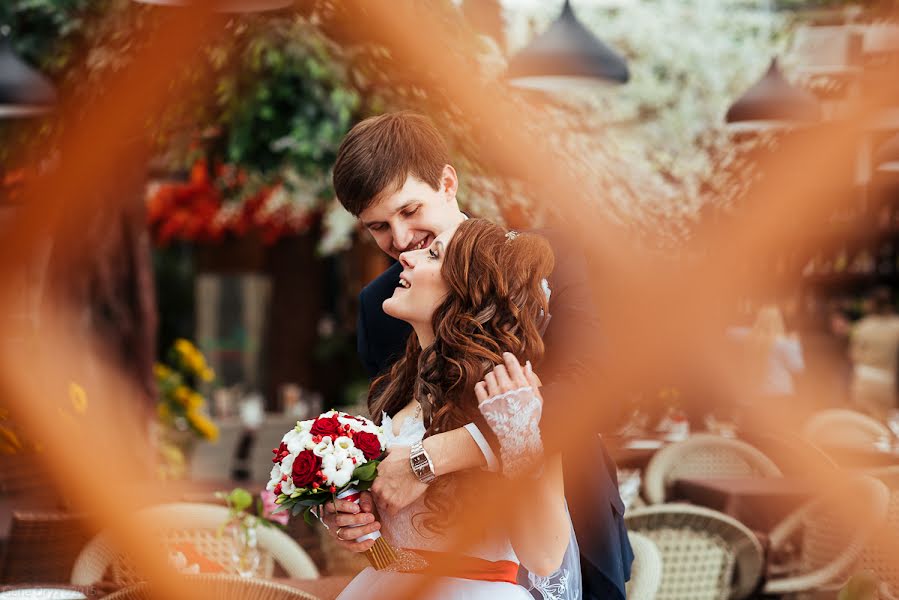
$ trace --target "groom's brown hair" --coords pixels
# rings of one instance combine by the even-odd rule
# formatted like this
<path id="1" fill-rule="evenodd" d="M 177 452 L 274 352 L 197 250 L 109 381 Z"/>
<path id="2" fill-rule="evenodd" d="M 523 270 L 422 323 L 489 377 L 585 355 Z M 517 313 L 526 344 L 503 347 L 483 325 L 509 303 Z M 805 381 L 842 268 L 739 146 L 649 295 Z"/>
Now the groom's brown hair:
<path id="1" fill-rule="evenodd" d="M 337 198 L 348 211 L 356 216 L 386 194 L 392 194 L 402 187 L 408 176 L 412 175 L 438 190 L 444 166 L 450 163 L 448 150 L 443 139 L 429 118 L 416 113 L 403 111 L 368 118 L 355 125 L 341 143 L 333 171 L 333 184 Z"/>

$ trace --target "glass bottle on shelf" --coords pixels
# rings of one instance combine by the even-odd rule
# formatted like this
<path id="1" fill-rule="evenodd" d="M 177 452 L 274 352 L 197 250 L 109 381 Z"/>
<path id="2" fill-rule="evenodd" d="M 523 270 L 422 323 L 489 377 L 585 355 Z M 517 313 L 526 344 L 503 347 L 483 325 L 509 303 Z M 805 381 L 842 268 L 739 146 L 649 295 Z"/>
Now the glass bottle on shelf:
<path id="1" fill-rule="evenodd" d="M 842 273 L 847 269 L 848 265 L 848 253 L 845 246 L 842 246 L 838 252 L 834 260 L 833 269 L 834 273 Z"/>
<path id="2" fill-rule="evenodd" d="M 867 274 L 873 272 L 875 267 L 873 255 L 866 249 L 864 249 L 855 255 L 849 267 L 849 272 L 859 274 Z"/>

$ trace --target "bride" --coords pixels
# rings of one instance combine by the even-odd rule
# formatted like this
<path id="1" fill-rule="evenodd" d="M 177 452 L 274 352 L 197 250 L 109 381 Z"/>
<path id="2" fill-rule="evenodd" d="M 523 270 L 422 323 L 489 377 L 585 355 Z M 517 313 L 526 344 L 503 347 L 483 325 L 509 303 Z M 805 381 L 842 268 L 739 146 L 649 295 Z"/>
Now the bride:
<path id="1" fill-rule="evenodd" d="M 548 278 L 553 266 L 553 253 L 544 239 L 535 234 L 508 232 L 485 220 L 470 219 L 436 237 L 429 247 L 403 253 L 399 258 L 404 268 L 394 294 L 382 304 L 385 312 L 414 326 L 403 357 L 372 385 L 369 400 L 371 414 L 380 421 L 391 444 L 413 446 L 432 434 L 477 422 L 481 431 L 496 436 L 502 461 L 502 475 L 517 486 L 519 502 L 511 502 L 504 520 L 473 534 L 452 529 L 453 522 L 464 521 L 463 514 L 478 510 L 479 497 L 500 475 L 479 470 L 438 476 L 419 500 L 393 513 L 385 513 L 356 533 L 347 526 L 337 529 L 337 537 L 345 541 L 377 528 L 401 557 L 387 570 L 364 569 L 345 589 L 339 599 L 406 597 L 486 599 L 531 599 L 529 591 L 516 583 L 519 564 L 529 573 L 527 586 L 547 598 L 580 598 L 578 555 L 563 494 L 561 464 L 557 457 L 543 458 L 538 427 L 542 404 L 531 363 L 538 364 L 544 351 L 540 328 L 548 318 Z M 368 549 L 374 542 L 357 543 L 359 552 Z"/>

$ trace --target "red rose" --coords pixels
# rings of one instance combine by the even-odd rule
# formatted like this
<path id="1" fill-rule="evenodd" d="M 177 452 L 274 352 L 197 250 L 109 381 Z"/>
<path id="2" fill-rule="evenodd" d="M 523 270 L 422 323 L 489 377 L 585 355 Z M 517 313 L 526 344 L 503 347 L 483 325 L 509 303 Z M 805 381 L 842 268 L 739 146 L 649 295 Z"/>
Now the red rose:
<path id="1" fill-rule="evenodd" d="M 354 433 L 353 440 L 356 447 L 361 451 L 362 451 L 367 460 L 372 460 L 378 458 L 382 453 L 380 441 L 376 435 L 368 432 L 362 432 Z"/>
<path id="2" fill-rule="evenodd" d="M 293 463 L 292 472 L 293 483 L 297 487 L 307 487 L 314 481 L 316 474 L 321 468 L 321 458 L 317 456 L 310 450 L 304 450 L 298 454 Z"/>
<path id="3" fill-rule="evenodd" d="M 315 435 L 330 436 L 334 439 L 339 436 L 341 424 L 336 415 L 329 417 L 321 417 L 315 420 L 311 428 L 310 434 Z"/>

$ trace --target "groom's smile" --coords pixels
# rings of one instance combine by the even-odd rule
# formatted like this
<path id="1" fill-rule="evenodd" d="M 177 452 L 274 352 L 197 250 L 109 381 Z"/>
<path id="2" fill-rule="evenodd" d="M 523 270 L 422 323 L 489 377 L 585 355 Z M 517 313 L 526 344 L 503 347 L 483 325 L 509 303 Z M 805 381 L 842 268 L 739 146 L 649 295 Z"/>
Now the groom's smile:
<path id="1" fill-rule="evenodd" d="M 413 242 L 404 248 L 396 248 L 397 252 L 401 254 L 401 253 L 409 251 L 418 250 L 428 247 L 434 239 L 433 235 L 429 233 L 425 233 L 424 236 Z"/>

